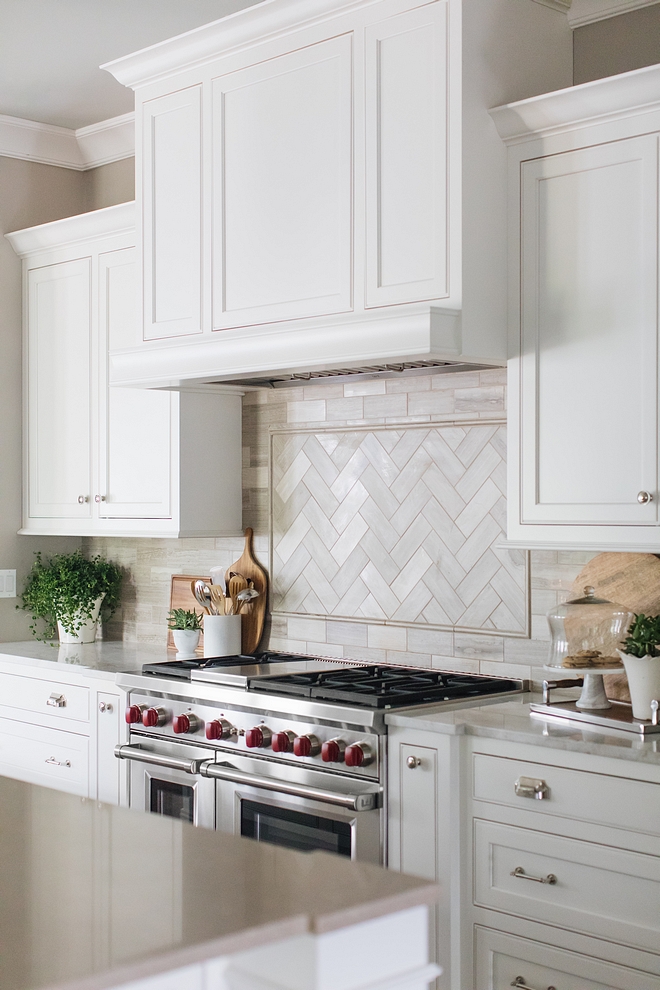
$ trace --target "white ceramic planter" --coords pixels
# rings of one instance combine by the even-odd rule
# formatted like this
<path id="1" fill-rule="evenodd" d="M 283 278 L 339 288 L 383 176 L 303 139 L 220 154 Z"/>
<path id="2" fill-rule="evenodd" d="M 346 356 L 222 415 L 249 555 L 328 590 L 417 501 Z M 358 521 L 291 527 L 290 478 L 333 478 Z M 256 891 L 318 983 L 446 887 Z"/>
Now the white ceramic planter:
<path id="1" fill-rule="evenodd" d="M 181 660 L 193 658 L 200 638 L 200 630 L 183 629 L 172 629 L 172 634 L 175 646 L 177 650 L 177 659 Z"/>
<path id="2" fill-rule="evenodd" d="M 60 643 L 65 644 L 85 644 L 94 642 L 96 637 L 99 612 L 104 595 L 96 599 L 91 618 L 85 621 L 76 634 L 66 631 L 60 621 L 57 622 Z"/>
<path id="3" fill-rule="evenodd" d="M 650 720 L 652 716 L 651 705 L 652 700 L 660 700 L 660 657 L 649 657 L 639 658 L 618 651 L 624 665 L 628 681 L 634 717 L 641 720 Z"/>

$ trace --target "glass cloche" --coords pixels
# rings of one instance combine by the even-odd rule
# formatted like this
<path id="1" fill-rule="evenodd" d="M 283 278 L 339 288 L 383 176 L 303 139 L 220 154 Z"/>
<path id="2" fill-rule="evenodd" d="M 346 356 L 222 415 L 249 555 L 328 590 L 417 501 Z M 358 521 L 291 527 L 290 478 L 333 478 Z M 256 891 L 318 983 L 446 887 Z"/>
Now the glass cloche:
<path id="1" fill-rule="evenodd" d="M 624 606 L 596 596 L 594 588 L 587 585 L 584 589 L 584 597 L 567 601 L 550 610 L 547 614 L 551 635 L 550 655 L 548 661 L 549 666 L 561 667 L 565 656 L 573 656 L 583 651 L 593 651 L 603 657 L 613 657 L 618 661 L 616 650 L 620 647 L 635 614 Z"/>

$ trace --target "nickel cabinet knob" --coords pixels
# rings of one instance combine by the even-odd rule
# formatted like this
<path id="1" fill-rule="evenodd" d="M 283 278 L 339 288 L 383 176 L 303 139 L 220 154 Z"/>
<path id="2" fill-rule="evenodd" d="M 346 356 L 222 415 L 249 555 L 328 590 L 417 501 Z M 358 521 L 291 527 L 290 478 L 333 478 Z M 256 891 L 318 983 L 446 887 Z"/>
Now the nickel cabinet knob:
<path id="1" fill-rule="evenodd" d="M 421 758 L 414 756 L 409 756 L 406 761 L 406 764 L 409 769 L 415 769 L 421 765 Z"/>
<path id="2" fill-rule="evenodd" d="M 653 495 L 646 491 L 640 491 L 637 496 L 638 503 L 642 504 L 646 504 L 653 501 Z"/>
<path id="3" fill-rule="evenodd" d="M 106 496 L 104 495 L 96 494 L 94 498 L 95 503 L 99 503 L 107 501 L 106 500 Z"/>
<path id="4" fill-rule="evenodd" d="M 79 495 L 77 499 L 78 503 L 79 504 L 83 504 L 89 501 L 89 496 L 81 495 Z"/>

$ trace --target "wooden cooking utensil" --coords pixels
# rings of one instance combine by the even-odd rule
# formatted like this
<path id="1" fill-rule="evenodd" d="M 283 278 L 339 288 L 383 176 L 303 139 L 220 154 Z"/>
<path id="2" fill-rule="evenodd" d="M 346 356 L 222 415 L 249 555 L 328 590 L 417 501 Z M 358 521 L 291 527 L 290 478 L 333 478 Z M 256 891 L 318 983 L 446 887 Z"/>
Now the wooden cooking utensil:
<path id="1" fill-rule="evenodd" d="M 240 574 L 234 573 L 232 572 L 229 577 L 228 585 L 229 593 L 232 604 L 232 614 L 237 615 L 239 612 L 239 603 L 237 597 L 239 593 L 247 588 L 247 580 Z"/>
<path id="2" fill-rule="evenodd" d="M 243 587 L 253 586 L 255 590 L 259 593 L 259 597 L 243 605 L 240 612 L 242 620 L 242 652 L 246 654 L 255 652 L 259 645 L 263 633 L 267 604 L 267 595 L 268 583 L 266 573 L 256 560 L 254 556 L 252 547 L 253 531 L 250 527 L 245 529 L 245 548 L 241 557 L 226 570 L 226 582 L 230 582 L 230 575 L 241 575 L 246 582 Z"/>

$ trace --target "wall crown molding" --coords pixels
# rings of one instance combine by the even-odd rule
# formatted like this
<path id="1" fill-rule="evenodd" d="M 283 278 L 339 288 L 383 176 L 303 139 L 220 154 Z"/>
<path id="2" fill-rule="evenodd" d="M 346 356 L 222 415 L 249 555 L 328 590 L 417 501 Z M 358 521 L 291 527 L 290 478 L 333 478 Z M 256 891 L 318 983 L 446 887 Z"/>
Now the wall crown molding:
<path id="1" fill-rule="evenodd" d="M 134 112 L 123 115 L 80 128 L 76 130 L 0 114 L 0 156 L 36 162 L 81 171 L 92 169 L 108 163 L 132 157 L 135 153 L 135 135 Z"/>
<path id="2" fill-rule="evenodd" d="M 640 8 L 657 4 L 660 0 L 572 0 L 568 5 L 568 18 L 570 27 L 574 29 L 581 26 L 632 11 Z"/>

